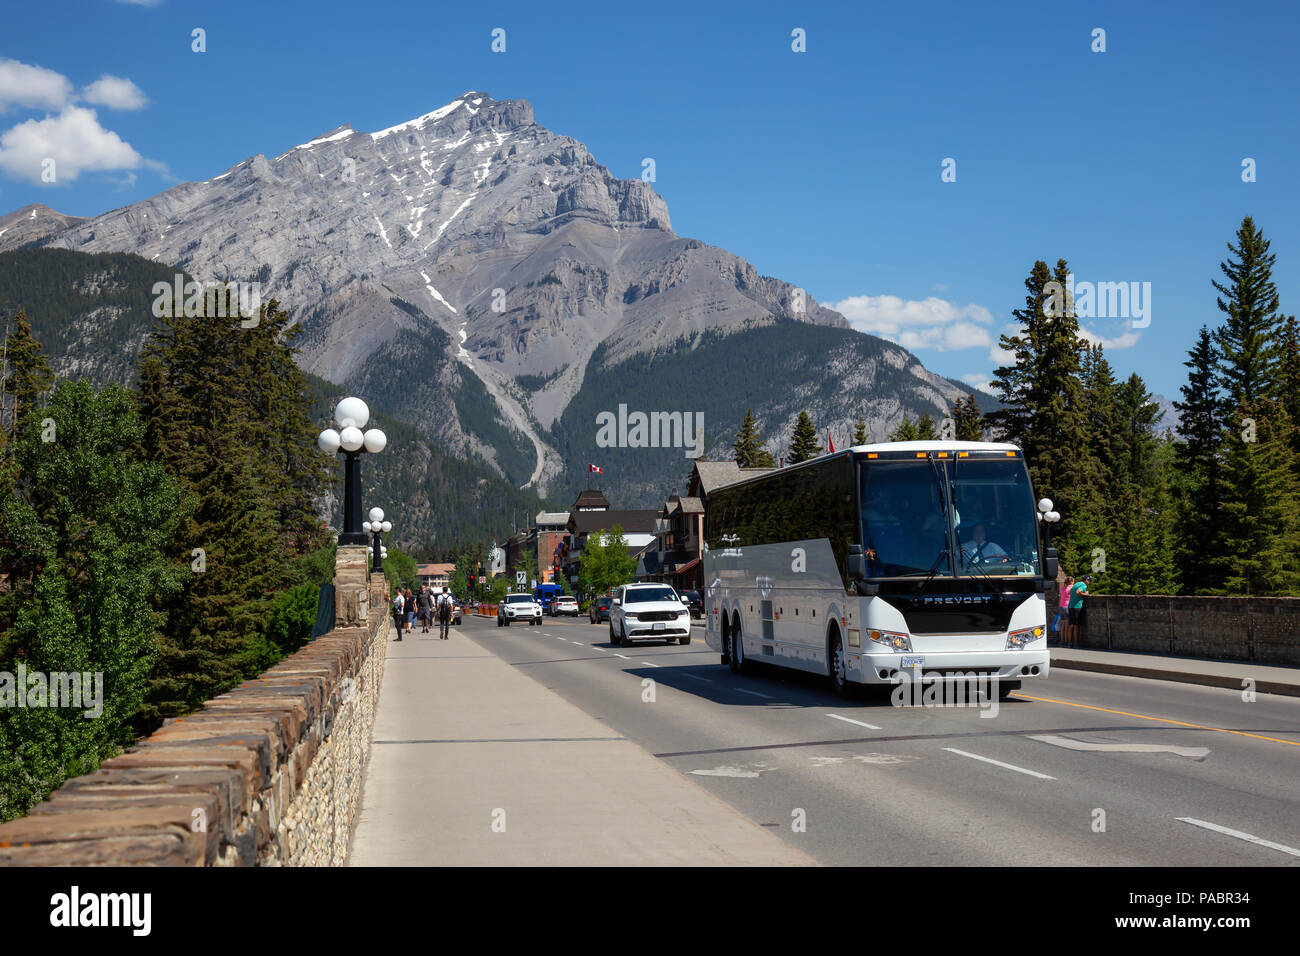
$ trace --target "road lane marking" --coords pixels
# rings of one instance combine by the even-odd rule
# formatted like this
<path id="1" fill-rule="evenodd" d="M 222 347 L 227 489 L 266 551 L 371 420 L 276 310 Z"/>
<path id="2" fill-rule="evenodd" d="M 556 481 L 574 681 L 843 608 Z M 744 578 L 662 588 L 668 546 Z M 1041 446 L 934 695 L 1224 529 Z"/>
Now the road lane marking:
<path id="1" fill-rule="evenodd" d="M 866 728 L 876 730 L 883 728 L 861 721 L 845 717 L 835 714 L 826 714 L 827 718 L 835 719 L 857 725 Z"/>
<path id="2" fill-rule="evenodd" d="M 1173 745 L 1130 743 L 1101 743 L 1081 741 L 1055 735 L 1026 735 L 1029 739 L 1076 751 L 1127 752 L 1138 753 L 1170 753 L 1180 756 L 1198 759 L 1205 758 L 1210 752 L 1210 748 L 1202 747 L 1182 747 Z"/>
<path id="3" fill-rule="evenodd" d="M 748 694 L 754 696 L 770 700 L 775 699 L 772 696 L 757 692 L 740 688 L 732 688 L 740 693 Z"/>
<path id="4" fill-rule="evenodd" d="M 1054 777 L 978 755 L 946 746 L 943 750 L 974 759 L 1027 775 L 1046 780 L 1054 780 Z"/>
<path id="5" fill-rule="evenodd" d="M 1178 817 L 1178 821 L 1200 827 L 1285 853 L 1300 858 L 1300 850 L 1281 844 L 1266 840 L 1247 833 L 1189 817 Z"/>
<path id="6" fill-rule="evenodd" d="M 690 674 L 683 674 L 682 676 L 699 681 L 712 683 L 714 681 L 712 679 L 700 677 L 696 675 Z"/>
<path id="7" fill-rule="evenodd" d="M 654 663 L 642 661 L 641 663 L 646 666 L 658 668 L 662 665 L 652 664 Z"/>
<path id="8" fill-rule="evenodd" d="M 619 654 L 615 652 L 615 656 L 625 660 L 629 660 L 631 659 L 625 656 L 626 655 Z"/>
<path id="9" fill-rule="evenodd" d="M 1289 740 L 1234 730 L 1190 723 L 1169 718 L 1126 712 L 1092 705 L 1088 705 L 1056 699 L 1033 696 L 1017 691 L 1013 696 L 1024 699 L 1040 701 L 1141 719 L 1167 723 L 1197 729 L 1219 732 L 1296 746 L 1300 746 L 1300 741 Z"/>

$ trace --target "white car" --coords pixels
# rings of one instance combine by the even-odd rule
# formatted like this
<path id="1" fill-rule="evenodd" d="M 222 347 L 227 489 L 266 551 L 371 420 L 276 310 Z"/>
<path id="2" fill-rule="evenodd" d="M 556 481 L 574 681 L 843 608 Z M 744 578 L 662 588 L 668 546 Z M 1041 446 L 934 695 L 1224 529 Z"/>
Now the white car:
<path id="1" fill-rule="evenodd" d="M 683 645 L 689 644 L 691 632 L 690 613 L 673 587 L 663 584 L 644 583 L 625 585 L 619 588 L 610 607 L 610 642 L 624 647 L 636 640 L 674 640 Z"/>
<path id="2" fill-rule="evenodd" d="M 498 605 L 497 627 L 509 626 L 512 621 L 526 621 L 531 625 L 540 625 L 542 621 L 542 607 L 531 594 L 523 593 L 509 593 Z"/>
<path id="3" fill-rule="evenodd" d="M 558 616 L 565 615 L 577 617 L 579 613 L 579 606 L 576 598 L 572 596 L 560 596 L 555 598 L 552 604 L 552 616 Z"/>

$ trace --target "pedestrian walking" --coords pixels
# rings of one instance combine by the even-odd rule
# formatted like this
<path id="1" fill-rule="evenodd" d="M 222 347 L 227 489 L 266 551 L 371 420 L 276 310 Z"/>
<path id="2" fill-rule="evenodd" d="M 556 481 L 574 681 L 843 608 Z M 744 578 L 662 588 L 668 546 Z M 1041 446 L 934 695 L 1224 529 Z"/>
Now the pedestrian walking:
<path id="1" fill-rule="evenodd" d="M 401 642 L 404 622 L 404 606 L 405 598 L 401 589 L 398 589 L 394 596 L 392 606 L 392 611 L 395 627 L 397 634 L 396 640 Z"/>
<path id="2" fill-rule="evenodd" d="M 429 633 L 429 626 L 432 622 L 431 617 L 431 588 L 427 585 L 423 585 L 418 598 L 418 606 L 419 616 L 422 626 L 422 633 Z"/>
<path id="3" fill-rule="evenodd" d="M 440 639 L 449 639 L 449 628 L 452 615 L 452 599 L 448 592 L 448 588 L 444 586 L 442 593 L 438 596 L 437 609 L 437 617 L 440 628 Z"/>
<path id="4" fill-rule="evenodd" d="M 1067 643 L 1071 646 L 1078 646 L 1078 628 L 1082 621 L 1084 600 L 1087 595 L 1088 587 L 1092 580 L 1091 575 L 1085 575 L 1082 581 L 1076 582 L 1068 592 L 1070 596 L 1068 612 L 1069 630 Z"/>
<path id="5" fill-rule="evenodd" d="M 411 631 L 415 615 L 415 604 L 414 595 L 411 589 L 407 588 L 405 592 L 405 599 L 404 603 L 405 615 L 405 632 L 409 633 Z"/>

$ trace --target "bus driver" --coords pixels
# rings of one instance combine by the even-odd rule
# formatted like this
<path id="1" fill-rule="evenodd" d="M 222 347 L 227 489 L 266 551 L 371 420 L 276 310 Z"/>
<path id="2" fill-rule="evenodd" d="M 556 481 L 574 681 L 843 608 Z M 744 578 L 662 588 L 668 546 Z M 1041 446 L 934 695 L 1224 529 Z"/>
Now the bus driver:
<path id="1" fill-rule="evenodd" d="M 983 524 L 976 524 L 972 530 L 972 540 L 963 544 L 962 551 L 966 564 L 1007 563 L 1010 559 L 1006 552 L 997 544 L 986 539 L 986 530 Z"/>

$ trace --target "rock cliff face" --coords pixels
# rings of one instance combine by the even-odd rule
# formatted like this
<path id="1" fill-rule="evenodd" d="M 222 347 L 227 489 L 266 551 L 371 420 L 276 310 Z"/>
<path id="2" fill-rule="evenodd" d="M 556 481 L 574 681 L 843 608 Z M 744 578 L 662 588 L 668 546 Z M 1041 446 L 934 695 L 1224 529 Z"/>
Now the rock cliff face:
<path id="1" fill-rule="evenodd" d="M 646 181 L 616 179 L 579 142 L 538 126 L 526 100 L 495 101 L 485 93 L 471 91 L 426 115 L 372 134 L 341 126 L 272 158 L 257 154 L 203 183 L 183 183 L 145 201 L 86 220 L 63 217 L 45 207 L 30 207 L 0 219 L 0 251 L 38 243 L 86 252 L 126 251 L 184 270 L 199 279 L 260 283 L 263 299 L 277 297 L 304 326 L 302 365 L 314 374 L 359 390 L 459 454 L 477 454 L 513 480 L 542 490 L 564 466 L 550 429 L 579 390 L 592 352 L 603 343 L 602 359 L 608 366 L 663 345 L 774 318 L 847 329 L 845 318 L 819 305 L 790 283 L 759 275 L 748 262 L 724 250 L 673 234 L 666 204 Z M 923 372 L 917 385 L 932 386 L 949 402 L 958 386 Z M 520 388 L 519 375 L 547 379 L 544 388 Z"/>

